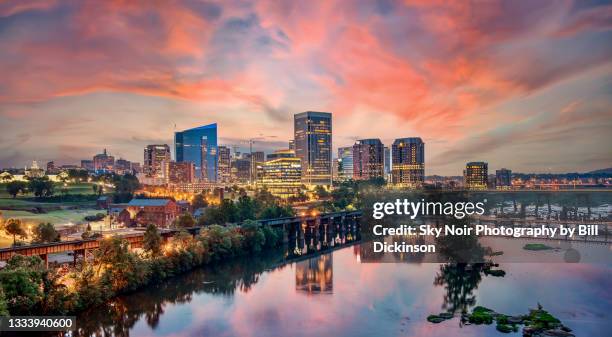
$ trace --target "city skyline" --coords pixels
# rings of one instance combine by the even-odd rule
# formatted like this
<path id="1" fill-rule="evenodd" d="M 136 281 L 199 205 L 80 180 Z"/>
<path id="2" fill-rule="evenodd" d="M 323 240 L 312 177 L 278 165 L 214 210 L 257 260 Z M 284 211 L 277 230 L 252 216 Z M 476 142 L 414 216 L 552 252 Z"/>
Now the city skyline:
<path id="1" fill-rule="evenodd" d="M 119 6 L 114 2 L 95 3 L 7 2 L 0 5 L 0 60 L 5 80 L 0 87 L 0 167 L 22 167 L 34 160 L 59 164 L 77 163 L 107 148 L 114 157 L 141 162 L 143 147 L 149 144 L 173 144 L 173 132 L 216 122 L 221 132 L 217 143 L 247 149 L 246 140 L 264 135 L 254 148 L 268 152 L 287 147 L 294 113 L 311 110 L 334 113 L 333 154 L 340 147 L 352 146 L 357 139 L 378 138 L 388 147 L 398 137 L 421 137 L 427 145 L 426 175 L 458 175 L 469 161 L 487 161 L 492 169 L 506 167 L 516 172 L 583 172 L 612 166 L 610 92 L 612 36 L 607 18 L 612 6 L 590 2 L 490 2 L 478 5 L 383 1 L 367 2 L 286 3 L 258 2 L 191 3 Z"/>

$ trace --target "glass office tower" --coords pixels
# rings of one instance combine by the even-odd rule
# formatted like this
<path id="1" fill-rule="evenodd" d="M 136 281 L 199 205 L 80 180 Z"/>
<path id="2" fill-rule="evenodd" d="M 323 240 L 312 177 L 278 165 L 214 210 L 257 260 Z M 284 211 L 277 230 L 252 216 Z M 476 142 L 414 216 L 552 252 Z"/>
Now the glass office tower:
<path id="1" fill-rule="evenodd" d="M 317 185 L 331 186 L 332 176 L 332 113 L 308 111 L 294 115 L 294 137 L 296 157 L 300 158 L 302 167 L 302 180 L 304 184 L 312 186 Z"/>
<path id="2" fill-rule="evenodd" d="M 193 162 L 195 166 L 195 176 L 198 180 L 208 182 L 216 182 L 218 162 L 217 155 L 217 123 L 207 125 L 178 132 L 175 132 L 175 156 L 177 162 Z"/>
<path id="3" fill-rule="evenodd" d="M 404 187 L 417 188 L 423 185 L 425 176 L 424 157 L 425 152 L 424 148 L 424 144 L 421 138 L 417 137 L 412 137 L 408 138 L 401 138 L 395 140 L 392 146 L 392 183 L 398 187 Z"/>

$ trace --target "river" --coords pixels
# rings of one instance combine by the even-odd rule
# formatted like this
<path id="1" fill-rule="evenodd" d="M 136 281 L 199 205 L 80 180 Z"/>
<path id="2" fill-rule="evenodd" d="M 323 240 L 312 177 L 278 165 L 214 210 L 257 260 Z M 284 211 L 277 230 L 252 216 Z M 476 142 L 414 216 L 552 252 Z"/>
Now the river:
<path id="1" fill-rule="evenodd" d="M 461 272 L 438 263 L 362 263 L 360 255 L 360 245 L 356 244 L 298 261 L 283 263 L 285 252 L 279 251 L 255 258 L 232 261 L 216 267 L 199 269 L 135 293 L 117 298 L 105 306 L 93 309 L 78 316 L 79 336 L 105 332 L 109 335 L 135 336 L 389 336 L 504 336 L 495 330 L 495 325 L 461 325 L 459 317 L 437 324 L 427 322 L 426 317 L 431 314 L 482 305 L 506 314 L 523 314 L 540 304 L 574 331 L 577 336 L 608 336 L 612 326 L 610 314 L 612 307 L 611 279 L 612 265 L 605 263 L 505 263 L 498 267 L 506 271 L 505 277 L 487 276 L 478 272 Z M 521 335 L 520 331 L 510 335 Z"/>

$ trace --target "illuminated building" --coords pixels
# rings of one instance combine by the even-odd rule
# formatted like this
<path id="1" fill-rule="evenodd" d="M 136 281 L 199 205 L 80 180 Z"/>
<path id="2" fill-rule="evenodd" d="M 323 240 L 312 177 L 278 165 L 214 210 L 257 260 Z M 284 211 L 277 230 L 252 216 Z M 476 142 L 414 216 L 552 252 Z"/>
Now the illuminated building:
<path id="1" fill-rule="evenodd" d="M 118 174 L 123 174 L 132 173 L 132 164 L 130 161 L 123 159 L 119 158 L 115 163 L 114 171 Z"/>
<path id="2" fill-rule="evenodd" d="M 294 140 L 290 140 L 289 143 L 289 150 L 291 150 L 295 151 L 295 142 Z"/>
<path id="3" fill-rule="evenodd" d="M 250 159 L 234 159 L 231 164 L 231 169 L 232 181 L 238 183 L 246 183 L 250 180 L 251 176 L 251 163 Z"/>
<path id="4" fill-rule="evenodd" d="M 424 144 L 421 138 L 415 137 L 405 138 L 396 139 L 392 145 L 392 155 L 391 178 L 392 184 L 399 187 L 407 187 L 414 188 L 422 186 L 424 179 Z"/>
<path id="5" fill-rule="evenodd" d="M 273 153 L 269 154 L 266 156 L 266 160 L 268 161 L 281 158 L 292 158 L 296 157 L 295 152 L 294 150 L 288 149 L 284 149 L 282 150 L 278 150 Z"/>
<path id="6" fill-rule="evenodd" d="M 169 227 L 175 218 L 180 214 L 180 210 L 176 203 L 170 199 L 141 199 L 135 198 L 125 205 L 123 210 L 118 213 L 117 220 L 129 227 L 134 226 L 145 226 L 149 224 L 153 224 L 159 227 Z"/>
<path id="7" fill-rule="evenodd" d="M 496 170 L 496 188 L 499 189 L 510 189 L 512 186 L 512 175 L 511 170 L 503 168 L 499 170 Z"/>
<path id="8" fill-rule="evenodd" d="M 348 180 L 353 179 L 353 147 L 339 147 L 338 150 L 338 176 L 340 180 Z"/>
<path id="9" fill-rule="evenodd" d="M 310 186 L 319 185 L 331 185 L 332 175 L 332 113 L 308 111 L 294 115 L 294 140 L 296 157 L 301 160 L 302 170 L 303 175 L 302 178 L 303 183 Z"/>
<path id="10" fill-rule="evenodd" d="M 251 152 L 250 154 L 251 166 L 251 176 L 250 181 L 254 181 L 258 180 L 261 176 L 261 169 L 262 165 L 265 160 L 265 153 L 261 151 L 257 151 L 255 152 Z"/>
<path id="11" fill-rule="evenodd" d="M 113 156 L 108 155 L 106 149 L 105 150 L 104 148 L 103 153 L 95 155 L 93 158 L 93 165 L 94 171 L 99 172 L 111 172 L 115 169 L 114 168 L 115 161 Z"/>
<path id="12" fill-rule="evenodd" d="M 143 172 L 147 177 L 162 178 L 166 177 L 164 173 L 163 164 L 165 162 L 169 162 L 171 159 L 170 147 L 166 144 L 159 145 L 147 145 L 144 150 Z"/>
<path id="13" fill-rule="evenodd" d="M 230 183 L 231 179 L 231 152 L 229 147 L 225 146 L 218 146 L 218 175 L 217 182 L 222 183 Z"/>
<path id="14" fill-rule="evenodd" d="M 357 141 L 353 147 L 353 179 L 358 180 L 368 180 L 374 178 L 379 178 L 384 177 L 384 147 L 380 139 L 363 139 Z"/>
<path id="15" fill-rule="evenodd" d="M 81 168 L 82 168 L 88 171 L 93 171 L 94 169 L 94 167 L 93 160 L 81 160 Z"/>
<path id="16" fill-rule="evenodd" d="M 176 162 L 192 162 L 195 166 L 195 178 L 203 181 L 216 182 L 217 178 L 217 169 L 218 165 L 217 152 L 217 123 L 207 125 L 178 132 L 175 132 L 175 150 Z"/>
<path id="17" fill-rule="evenodd" d="M 385 145 L 384 150 L 384 171 L 385 179 L 387 179 L 390 177 L 391 171 L 391 165 L 392 167 L 391 158 L 391 151 L 389 147 Z"/>
<path id="18" fill-rule="evenodd" d="M 295 157 L 280 157 L 265 162 L 262 166 L 262 175 L 260 181 L 265 188 L 274 195 L 282 198 L 286 198 L 298 195 L 302 185 L 302 168 L 300 159 Z"/>
<path id="19" fill-rule="evenodd" d="M 195 177 L 195 167 L 194 163 L 190 162 L 178 162 L 170 161 L 168 164 L 168 179 L 169 183 L 190 183 L 194 181 Z"/>
<path id="20" fill-rule="evenodd" d="M 465 188 L 472 190 L 483 190 L 487 188 L 488 180 L 488 164 L 485 162 L 470 162 L 466 164 L 466 168 L 464 171 L 464 182 Z"/>
<path id="21" fill-rule="evenodd" d="M 310 295 L 317 294 L 333 294 L 333 258 L 332 254 L 324 254 L 317 257 L 311 258 L 307 260 L 298 262 L 296 263 L 295 276 L 295 281 L 296 291 L 305 293 Z"/>

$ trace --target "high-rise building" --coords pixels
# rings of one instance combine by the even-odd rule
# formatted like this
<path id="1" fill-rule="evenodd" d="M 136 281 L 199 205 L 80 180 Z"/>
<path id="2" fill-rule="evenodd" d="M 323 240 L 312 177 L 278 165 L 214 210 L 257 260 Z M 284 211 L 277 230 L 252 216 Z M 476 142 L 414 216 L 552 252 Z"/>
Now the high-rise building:
<path id="1" fill-rule="evenodd" d="M 265 162 L 265 153 L 262 151 L 254 151 L 256 152 L 251 152 L 250 156 L 251 164 L 251 176 L 250 181 L 253 182 L 257 181 L 260 177 L 259 173 L 261 173 L 262 164 Z"/>
<path id="2" fill-rule="evenodd" d="M 248 182 L 251 178 L 251 163 L 250 159 L 234 159 L 231 164 L 231 170 L 232 182 L 239 183 L 244 183 Z"/>
<path id="3" fill-rule="evenodd" d="M 281 198 L 286 198 L 298 195 L 302 186 L 301 177 L 302 175 L 300 159 L 295 157 L 281 157 L 267 161 L 262 165 L 262 175 L 260 181 L 263 186 L 267 188 L 270 193 Z"/>
<path id="4" fill-rule="evenodd" d="M 464 171 L 464 184 L 467 189 L 474 190 L 483 190 L 487 188 L 488 180 L 488 164 L 485 162 L 470 162 L 466 164 L 466 168 Z"/>
<path id="5" fill-rule="evenodd" d="M 302 170 L 302 180 L 304 184 L 312 186 L 315 185 L 331 185 L 332 171 L 332 113 L 308 111 L 294 115 L 294 138 L 296 157 L 301 160 Z"/>
<path id="6" fill-rule="evenodd" d="M 193 162 L 195 166 L 195 174 L 196 178 L 206 182 L 216 182 L 217 178 L 217 169 L 218 165 L 217 152 L 217 123 L 211 124 L 178 132 L 175 132 L 175 154 L 177 162 Z"/>
<path id="7" fill-rule="evenodd" d="M 231 152 L 229 147 L 225 146 L 218 146 L 218 175 L 217 182 L 222 183 L 229 183 L 231 180 Z"/>
<path id="8" fill-rule="evenodd" d="M 380 178 L 384 177 L 384 147 L 380 139 L 363 139 L 356 142 L 353 147 L 353 179 L 358 180 L 367 180 L 375 178 Z"/>
<path id="9" fill-rule="evenodd" d="M 392 151 L 391 180 L 393 185 L 400 187 L 407 187 L 414 188 L 422 186 L 425 174 L 424 171 L 424 144 L 420 137 L 412 137 L 410 138 L 404 138 L 396 139 L 392 145 Z"/>
<path id="10" fill-rule="evenodd" d="M 168 181 L 173 184 L 190 183 L 194 182 L 195 176 L 195 166 L 193 162 L 181 162 L 169 161 L 168 164 Z"/>
<path id="11" fill-rule="evenodd" d="M 295 142 L 294 140 L 290 140 L 289 143 L 289 150 L 291 150 L 295 151 Z"/>
<path id="12" fill-rule="evenodd" d="M 104 148 L 103 153 L 95 155 L 93 158 L 93 161 L 94 171 L 99 172 L 111 172 L 114 170 L 114 166 L 115 162 L 114 157 L 110 155 L 108 155 L 106 149 L 105 150 Z"/>
<path id="13" fill-rule="evenodd" d="M 114 169 L 117 174 L 123 174 L 132 173 L 132 166 L 130 161 L 120 158 L 115 162 L 115 166 Z"/>
<path id="14" fill-rule="evenodd" d="M 499 170 L 496 170 L 496 188 L 499 189 L 510 189 L 512 185 L 512 181 L 511 177 L 512 175 L 511 170 L 504 168 L 503 168 Z"/>
<path id="15" fill-rule="evenodd" d="M 339 147 L 338 150 L 338 175 L 340 180 L 348 180 L 353 179 L 353 147 Z"/>
<path id="16" fill-rule="evenodd" d="M 274 152 L 266 156 L 266 160 L 268 161 L 281 158 L 295 158 L 295 151 L 290 149 L 284 149 L 280 150 L 277 150 Z"/>
<path id="17" fill-rule="evenodd" d="M 170 147 L 166 144 L 155 144 L 153 145 L 147 145 L 144 150 L 143 172 L 147 177 L 162 178 L 166 177 L 164 173 L 164 169 L 163 166 L 164 162 L 169 162 L 171 159 Z"/>
<path id="18" fill-rule="evenodd" d="M 391 165 L 392 167 L 391 158 L 391 152 L 389 147 L 385 145 L 384 150 L 384 172 L 385 178 L 389 177 L 391 173 Z"/>
<path id="19" fill-rule="evenodd" d="M 81 168 L 82 168 L 88 171 L 93 171 L 94 169 L 94 167 L 93 160 L 81 160 Z"/>

